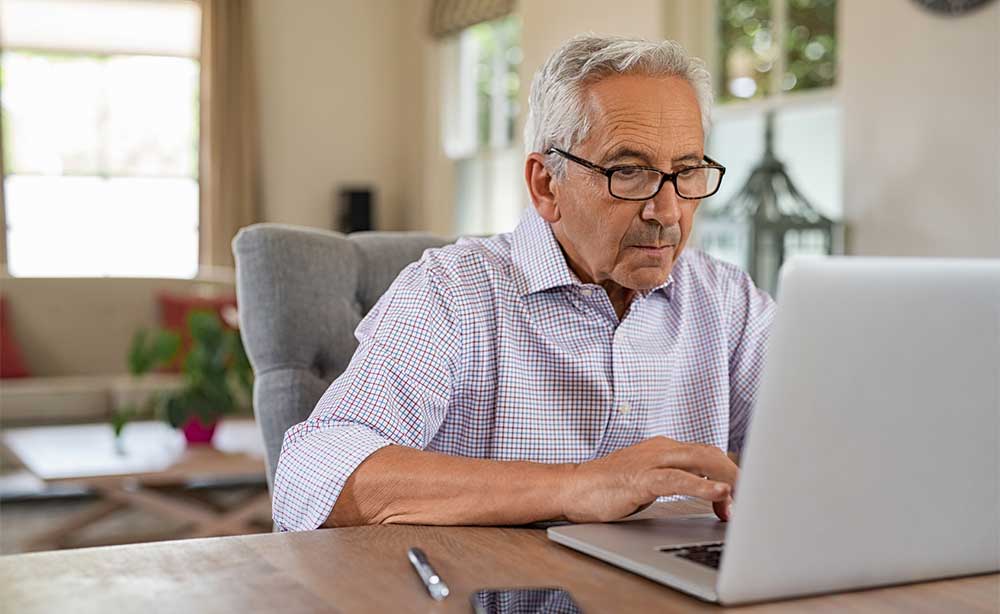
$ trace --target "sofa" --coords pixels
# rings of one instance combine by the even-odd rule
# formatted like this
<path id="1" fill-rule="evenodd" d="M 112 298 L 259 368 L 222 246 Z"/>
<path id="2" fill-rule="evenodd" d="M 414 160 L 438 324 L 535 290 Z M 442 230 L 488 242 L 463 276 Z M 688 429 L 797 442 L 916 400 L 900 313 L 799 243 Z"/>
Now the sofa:
<path id="1" fill-rule="evenodd" d="M 0 293 L 4 301 L 5 337 L 14 339 L 29 377 L 0 378 L 0 427 L 103 421 L 108 419 L 115 408 L 128 403 L 140 403 L 153 392 L 175 388 L 180 384 L 180 375 L 173 373 L 152 374 L 139 378 L 130 377 L 127 367 L 127 354 L 133 334 L 140 328 L 156 328 L 161 322 L 158 297 L 163 293 L 177 296 L 226 297 L 235 295 L 233 268 L 220 268 L 193 279 L 123 278 L 36 278 L 0 277 Z"/>

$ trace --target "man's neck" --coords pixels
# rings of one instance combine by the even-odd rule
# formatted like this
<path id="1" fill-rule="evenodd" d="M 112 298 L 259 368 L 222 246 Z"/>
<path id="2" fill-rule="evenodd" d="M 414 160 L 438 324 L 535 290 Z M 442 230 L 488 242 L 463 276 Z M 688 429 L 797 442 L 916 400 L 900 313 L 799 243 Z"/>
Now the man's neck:
<path id="1" fill-rule="evenodd" d="M 621 322 L 631 303 L 639 292 L 635 290 L 623 287 L 612 281 L 610 280 L 600 284 L 606 291 L 618 318 L 619 322 Z"/>
<path id="2" fill-rule="evenodd" d="M 599 282 L 595 282 L 591 275 L 576 265 L 563 249 L 563 254 L 570 269 L 582 283 L 593 284 L 601 286 L 606 291 L 620 323 L 630 304 L 637 294 L 636 290 L 631 289 L 624 287 L 609 279 Z"/>

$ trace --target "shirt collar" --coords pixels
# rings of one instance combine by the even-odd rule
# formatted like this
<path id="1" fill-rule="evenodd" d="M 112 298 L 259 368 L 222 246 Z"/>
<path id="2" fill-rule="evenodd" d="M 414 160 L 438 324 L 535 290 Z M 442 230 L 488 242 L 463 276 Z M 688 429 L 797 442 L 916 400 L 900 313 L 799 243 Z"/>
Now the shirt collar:
<path id="1" fill-rule="evenodd" d="M 522 296 L 564 286 L 584 286 L 581 281 L 570 268 L 563 252 L 548 223 L 532 207 L 528 206 L 512 236 L 511 255 L 515 280 L 519 295 Z M 669 298 L 673 279 L 672 272 L 663 284 L 647 291 L 639 291 L 640 296 L 645 297 L 654 292 L 661 291 Z"/>

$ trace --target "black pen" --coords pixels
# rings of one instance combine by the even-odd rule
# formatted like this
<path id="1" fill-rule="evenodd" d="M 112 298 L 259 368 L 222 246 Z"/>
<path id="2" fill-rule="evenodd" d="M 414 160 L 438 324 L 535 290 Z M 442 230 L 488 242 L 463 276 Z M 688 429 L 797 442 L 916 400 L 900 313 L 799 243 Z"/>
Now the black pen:
<path id="1" fill-rule="evenodd" d="M 414 547 L 408 548 L 408 557 L 411 563 L 425 585 L 431 597 L 436 600 L 441 600 L 449 595 L 449 590 L 447 586 L 441 578 L 431 566 L 424 552 L 420 548 Z"/>

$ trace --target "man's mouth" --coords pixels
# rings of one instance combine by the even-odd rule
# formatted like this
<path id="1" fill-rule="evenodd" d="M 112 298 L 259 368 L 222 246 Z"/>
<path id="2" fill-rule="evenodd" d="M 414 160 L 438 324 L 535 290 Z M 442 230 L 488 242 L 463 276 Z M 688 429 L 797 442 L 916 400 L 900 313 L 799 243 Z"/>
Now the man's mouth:
<path id="1" fill-rule="evenodd" d="M 642 251 L 650 253 L 661 253 L 676 246 L 669 244 L 667 245 L 658 246 L 654 245 L 637 245 L 631 246 Z"/>

